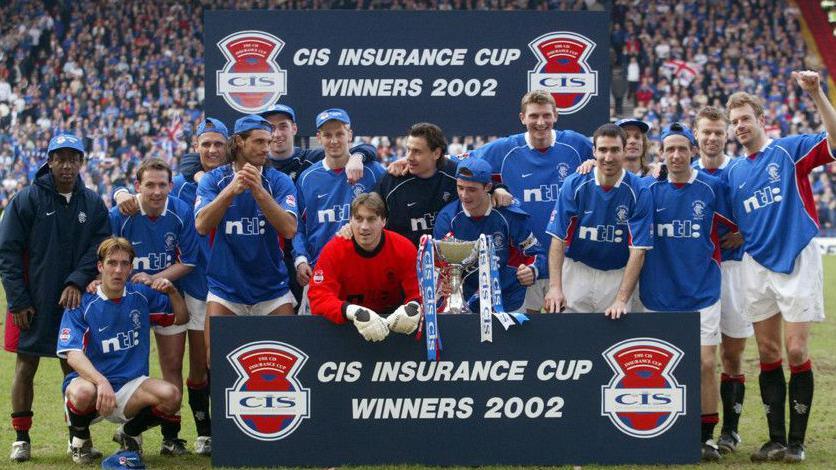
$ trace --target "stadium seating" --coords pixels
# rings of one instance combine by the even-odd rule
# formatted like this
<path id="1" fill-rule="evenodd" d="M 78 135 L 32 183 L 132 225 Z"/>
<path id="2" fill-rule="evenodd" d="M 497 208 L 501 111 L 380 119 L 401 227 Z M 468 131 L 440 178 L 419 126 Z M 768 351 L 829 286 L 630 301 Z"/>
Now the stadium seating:
<path id="1" fill-rule="evenodd" d="M 57 131 L 72 131 L 85 136 L 90 157 L 82 173 L 86 184 L 106 196 L 114 184 L 124 183 L 143 156 L 158 156 L 174 164 L 183 153 L 194 122 L 200 117 L 204 92 L 203 75 L 202 13 L 204 8 L 268 8 L 277 3 L 264 0 L 216 0 L 197 2 L 53 2 L 13 0 L 0 4 L 0 120 L 0 208 L 5 207 L 10 196 L 30 181 L 44 160 L 47 139 Z M 786 1 L 740 3 L 734 1 L 704 2 L 610 0 L 613 25 L 611 39 L 614 79 L 628 82 L 626 96 L 613 109 L 620 117 L 629 114 L 648 120 L 656 131 L 676 120 L 691 120 L 699 107 L 708 104 L 722 105 L 730 92 L 742 89 L 762 96 L 767 104 L 767 120 L 771 135 L 814 131 L 821 125 L 809 102 L 788 77 L 791 69 L 816 67 L 821 60 L 808 50 L 801 33 L 801 13 Z M 530 9 L 593 10 L 605 8 L 598 0 L 287 0 L 276 7 L 287 9 L 436 9 L 441 10 Z M 813 177 L 822 229 L 832 231 L 836 218 L 836 169 L 834 165 Z M 405 154 L 404 139 L 399 136 L 364 138 L 377 146 L 384 164 Z M 453 137 L 451 151 L 465 151 L 486 141 L 481 137 Z M 729 142 L 728 152 L 737 153 L 736 144 Z"/>

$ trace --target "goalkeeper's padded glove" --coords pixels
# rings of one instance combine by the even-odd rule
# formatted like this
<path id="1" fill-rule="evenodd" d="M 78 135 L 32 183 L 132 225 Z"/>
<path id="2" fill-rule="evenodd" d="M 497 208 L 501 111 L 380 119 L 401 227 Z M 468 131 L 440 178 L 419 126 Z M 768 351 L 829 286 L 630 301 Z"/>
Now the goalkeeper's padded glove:
<path id="1" fill-rule="evenodd" d="M 396 333 L 407 334 L 411 334 L 418 328 L 421 316 L 421 309 L 418 301 L 413 301 L 401 306 L 386 318 L 389 330 Z"/>
<path id="2" fill-rule="evenodd" d="M 360 334 L 368 341 L 376 342 L 385 339 L 389 332 L 388 323 L 375 312 L 367 308 L 358 305 L 348 304 L 345 315 L 348 320 L 352 321 Z"/>

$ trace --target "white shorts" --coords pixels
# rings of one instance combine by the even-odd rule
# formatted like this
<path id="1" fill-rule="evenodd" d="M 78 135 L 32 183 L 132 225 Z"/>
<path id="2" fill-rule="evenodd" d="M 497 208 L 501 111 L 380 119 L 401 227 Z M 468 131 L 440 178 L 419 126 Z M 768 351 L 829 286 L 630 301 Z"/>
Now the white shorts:
<path id="1" fill-rule="evenodd" d="M 624 274 L 625 268 L 605 271 L 590 267 L 580 262 L 565 257 L 562 271 L 563 277 L 563 289 L 566 300 L 566 313 L 603 313 L 615 300 Z M 632 299 L 626 303 L 626 311 L 631 311 Z"/>
<path id="2" fill-rule="evenodd" d="M 789 274 L 777 273 L 762 266 L 747 253 L 742 260 L 743 270 L 744 316 L 753 323 L 765 320 L 779 312 L 786 322 L 819 322 L 825 319 L 823 293 L 823 270 L 821 257 L 815 242 L 811 241 L 797 256 L 793 271 Z"/>
<path id="3" fill-rule="evenodd" d="M 700 346 L 715 346 L 720 344 L 721 340 L 720 328 L 721 314 L 721 301 L 719 301 L 705 308 L 699 310 L 700 318 Z M 666 313 L 645 308 L 642 311 L 650 313 L 651 312 Z"/>
<path id="4" fill-rule="evenodd" d="M 129 420 L 124 414 L 126 406 L 130 399 L 143 382 L 149 379 L 149 376 L 142 375 L 124 384 L 116 393 L 115 397 L 116 405 L 112 413 L 107 417 L 97 416 L 91 423 L 96 423 L 104 419 L 117 424 L 123 424 Z M 80 377 L 74 377 L 70 383 L 80 379 Z"/>
<path id="5" fill-rule="evenodd" d="M 537 279 L 531 286 L 527 287 L 524 302 L 522 308 L 525 310 L 531 310 L 539 312 L 541 311 L 544 305 L 544 299 L 549 287 L 549 279 Z"/>
<path id="6" fill-rule="evenodd" d="M 278 298 L 257 303 L 251 305 L 231 302 L 221 298 L 210 292 L 207 297 L 207 303 L 214 302 L 222 305 L 231 311 L 237 316 L 261 316 L 268 315 L 279 307 L 285 304 L 290 304 L 295 307 L 296 301 L 292 294 L 289 290 L 287 293 Z"/>
<path id="7" fill-rule="evenodd" d="M 743 316 L 743 270 L 741 261 L 729 260 L 721 263 L 722 280 L 721 285 L 721 309 L 720 330 L 722 334 L 734 338 L 747 338 L 753 336 L 753 328 L 750 321 Z"/>
<path id="8" fill-rule="evenodd" d="M 188 321 L 186 324 L 178 325 L 163 326 L 157 325 L 153 325 L 153 330 L 156 334 L 164 336 L 171 336 L 179 334 L 186 332 L 188 325 Z"/>
<path id="9" fill-rule="evenodd" d="M 186 326 L 188 330 L 203 331 L 205 322 L 206 310 L 206 301 L 195 298 L 186 293 L 184 297 L 187 309 L 189 313 L 189 321 Z"/>

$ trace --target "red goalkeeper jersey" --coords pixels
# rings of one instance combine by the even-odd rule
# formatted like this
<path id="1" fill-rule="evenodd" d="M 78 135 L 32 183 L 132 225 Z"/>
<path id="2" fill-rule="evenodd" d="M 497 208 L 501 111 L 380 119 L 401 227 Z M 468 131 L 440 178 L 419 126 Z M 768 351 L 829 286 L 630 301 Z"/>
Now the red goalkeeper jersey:
<path id="1" fill-rule="evenodd" d="M 416 267 L 417 250 L 408 239 L 392 231 L 384 230 L 380 245 L 372 252 L 365 251 L 352 240 L 335 237 L 325 245 L 313 271 L 308 296 L 313 314 L 324 316 L 334 323 L 341 324 L 347 321 L 344 315 L 345 307 L 349 304 L 364 306 L 381 315 L 387 315 L 403 304 L 413 300 L 419 300 Z"/>

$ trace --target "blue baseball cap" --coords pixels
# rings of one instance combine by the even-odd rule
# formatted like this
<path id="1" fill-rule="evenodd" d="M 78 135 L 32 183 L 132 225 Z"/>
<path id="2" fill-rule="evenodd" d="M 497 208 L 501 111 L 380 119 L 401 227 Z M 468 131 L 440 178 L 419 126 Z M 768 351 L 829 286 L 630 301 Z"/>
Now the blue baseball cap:
<path id="1" fill-rule="evenodd" d="M 217 119 L 213 118 L 207 117 L 200 123 L 195 134 L 196 137 L 206 133 L 214 132 L 223 135 L 224 138 L 228 138 L 229 136 L 228 130 L 224 123 Z"/>
<path id="2" fill-rule="evenodd" d="M 273 132 L 273 125 L 268 121 L 259 115 L 248 115 L 236 120 L 233 133 L 238 134 L 253 130 L 265 130 L 269 132 Z"/>
<path id="3" fill-rule="evenodd" d="M 271 115 L 276 114 L 285 114 L 290 117 L 291 121 L 296 122 L 296 115 L 294 110 L 289 106 L 281 104 L 277 104 L 259 114 L 261 117 L 266 118 Z"/>
<path id="4" fill-rule="evenodd" d="M 328 121 L 332 120 L 336 120 L 348 125 L 352 125 L 348 113 L 344 109 L 336 108 L 332 108 L 323 111 L 317 115 L 316 120 L 316 128 L 318 129 L 324 124 Z"/>
<path id="5" fill-rule="evenodd" d="M 616 121 L 616 125 L 623 128 L 627 126 L 634 126 L 638 127 L 643 134 L 647 134 L 650 128 L 649 124 L 639 119 L 633 118 L 627 118 Z"/>
<path id="6" fill-rule="evenodd" d="M 120 451 L 104 459 L 101 464 L 101 468 L 105 470 L 120 470 L 143 469 L 147 469 L 139 454 L 134 451 Z"/>
<path id="7" fill-rule="evenodd" d="M 680 135 L 686 137 L 693 146 L 696 146 L 697 144 L 693 134 L 686 124 L 679 122 L 675 122 L 669 126 L 664 128 L 661 135 L 661 141 L 663 142 L 668 137 L 672 135 Z"/>
<path id="8" fill-rule="evenodd" d="M 482 183 L 492 183 L 492 170 L 490 164 L 486 161 L 480 158 L 470 157 L 459 162 L 456 171 L 456 178 L 461 180 Z"/>
<path id="9" fill-rule="evenodd" d="M 67 148 L 77 151 L 84 157 L 85 152 L 82 140 L 74 135 L 72 134 L 66 133 L 54 136 L 49 142 L 47 154 L 50 155 L 55 151 L 60 149 Z"/>

